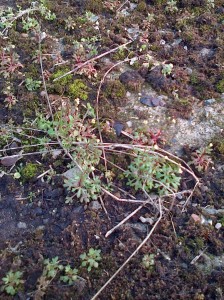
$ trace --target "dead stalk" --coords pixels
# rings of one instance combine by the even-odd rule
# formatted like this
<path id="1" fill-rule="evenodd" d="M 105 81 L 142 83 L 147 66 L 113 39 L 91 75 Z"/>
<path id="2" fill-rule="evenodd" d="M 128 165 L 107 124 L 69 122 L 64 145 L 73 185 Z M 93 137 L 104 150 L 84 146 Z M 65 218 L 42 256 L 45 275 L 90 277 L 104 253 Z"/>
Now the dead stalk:
<path id="1" fill-rule="evenodd" d="M 113 52 L 114 52 L 120 48 L 124 47 L 133 42 L 134 41 L 130 41 L 126 43 L 118 46 L 118 47 L 112 49 L 99 55 L 88 60 L 82 64 L 78 66 L 70 71 L 57 78 L 56 78 L 52 81 L 56 81 L 66 76 L 75 72 L 91 62 L 95 61 Z"/>
<path id="2" fill-rule="evenodd" d="M 91 299 L 91 300 L 95 300 L 102 292 L 110 283 L 120 272 L 128 263 L 138 252 L 142 247 L 149 239 L 154 231 L 161 220 L 163 215 L 161 201 L 161 199 L 159 199 L 159 217 L 158 219 L 147 236 L 146 237 L 142 242 L 136 249 L 129 257 L 121 266 L 110 278 L 104 285 L 104 286 L 100 288 L 100 289 Z"/>
<path id="3" fill-rule="evenodd" d="M 52 120 L 54 120 L 53 112 L 52 109 L 48 93 L 46 85 L 46 82 L 44 77 L 44 73 L 42 57 L 41 46 L 41 40 L 39 37 L 39 46 L 40 60 L 40 64 L 42 79 L 44 87 L 44 89 L 48 105 L 50 113 Z M 70 153 L 63 145 L 59 137 L 58 133 L 57 128 L 55 128 L 55 132 L 56 134 L 57 140 L 59 144 L 64 151 L 79 169 L 80 170 L 82 171 L 82 169 L 80 165 L 75 161 Z M 39 35 L 40 37 L 40 33 L 39 31 Z"/>
<path id="4" fill-rule="evenodd" d="M 152 199 L 145 201 L 145 203 L 141 205 L 135 210 L 120 222 L 110 230 L 106 233 L 105 237 L 107 237 L 111 234 L 119 227 L 123 224 L 133 216 L 147 204 L 150 204 L 148 203 L 152 204 L 153 200 L 152 202 Z"/>
<path id="5" fill-rule="evenodd" d="M 119 63 L 115 64 L 110 68 L 106 72 L 101 80 L 97 93 L 96 102 L 96 114 L 97 124 L 100 140 L 101 143 L 103 143 L 102 135 L 100 127 L 99 116 L 99 100 L 100 94 L 102 87 L 103 84 L 106 78 L 106 77 L 112 70 L 114 68 L 118 65 L 124 63 L 124 61 L 120 62 L 117 62 Z M 106 150 L 102 149 L 104 161 L 105 169 L 107 172 L 107 161 L 105 151 Z"/>

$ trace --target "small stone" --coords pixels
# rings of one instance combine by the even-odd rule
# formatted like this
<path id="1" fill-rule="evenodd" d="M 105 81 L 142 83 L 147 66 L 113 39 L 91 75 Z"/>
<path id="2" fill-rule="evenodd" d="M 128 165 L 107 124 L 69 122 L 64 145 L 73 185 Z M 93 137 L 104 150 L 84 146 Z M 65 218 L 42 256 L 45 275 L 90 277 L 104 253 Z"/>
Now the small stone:
<path id="1" fill-rule="evenodd" d="M 43 210 L 39 207 L 38 207 L 34 209 L 33 212 L 34 215 L 39 216 L 43 215 Z"/>
<path id="2" fill-rule="evenodd" d="M 200 51 L 200 55 L 205 58 L 206 57 L 211 58 L 213 56 L 214 52 L 214 50 L 206 48 L 204 48 Z"/>
<path id="3" fill-rule="evenodd" d="M 146 218 L 142 216 L 139 218 L 142 223 L 149 223 L 151 226 L 154 222 L 154 218 L 148 218 L 150 217 Z"/>
<path id="4" fill-rule="evenodd" d="M 147 226 L 144 224 L 138 223 L 134 223 L 136 224 L 131 224 L 131 228 L 137 233 L 146 233 L 147 231 Z"/>
<path id="5" fill-rule="evenodd" d="M 152 101 L 153 97 L 151 96 L 144 96 L 140 98 L 140 103 L 141 103 L 150 107 L 152 107 L 153 106 Z"/>
<path id="6" fill-rule="evenodd" d="M 208 225 L 212 225 L 212 219 L 205 218 L 202 214 L 201 219 L 201 224 Z"/>
<path id="7" fill-rule="evenodd" d="M 95 211 L 97 211 L 101 209 L 101 204 L 97 201 L 92 201 L 89 206 L 89 208 Z"/>
<path id="8" fill-rule="evenodd" d="M 24 222 L 19 222 L 18 221 L 17 228 L 22 229 L 27 229 L 27 224 Z"/>
<path id="9" fill-rule="evenodd" d="M 186 70 L 187 74 L 190 75 L 194 72 L 193 71 L 192 69 L 187 67 Z"/>
<path id="10" fill-rule="evenodd" d="M 18 146 L 18 145 L 14 140 L 10 145 L 10 149 L 15 148 L 19 147 Z"/>
<path id="11" fill-rule="evenodd" d="M 192 213 L 191 218 L 195 223 L 201 223 L 201 219 L 200 216 L 196 215 L 197 214 L 193 214 Z"/>
<path id="12" fill-rule="evenodd" d="M 126 123 L 129 128 L 133 127 L 132 126 L 132 121 L 127 121 Z"/>
<path id="13" fill-rule="evenodd" d="M 178 46 L 182 41 L 182 39 L 180 38 L 177 39 L 176 38 L 172 44 L 172 46 Z"/>
<path id="14" fill-rule="evenodd" d="M 28 34 L 26 33 L 21 33 L 21 37 L 26 38 L 28 38 Z"/>
<path id="15" fill-rule="evenodd" d="M 205 106 L 210 105 L 211 105 L 215 103 L 217 101 L 213 98 L 209 99 L 208 99 L 204 101 L 204 105 L 207 105 Z"/>
<path id="16" fill-rule="evenodd" d="M 117 136 L 120 136 L 122 131 L 124 127 L 125 126 L 121 123 L 117 122 L 115 122 L 113 126 L 113 127 L 115 131 Z"/>
<path id="17" fill-rule="evenodd" d="M 14 155 L 10 156 L 7 156 L 2 158 L 1 160 L 1 164 L 4 166 L 9 167 L 14 165 L 21 157 L 21 155 Z"/>
<path id="18" fill-rule="evenodd" d="M 154 107 L 159 106 L 160 106 L 160 99 L 158 98 L 153 98 L 152 101 L 152 103 Z"/>
<path id="19" fill-rule="evenodd" d="M 215 227 L 218 231 L 222 226 L 222 224 L 221 223 L 217 223 L 215 226 Z"/>
<path id="20" fill-rule="evenodd" d="M 177 194 L 176 197 L 178 200 L 182 200 L 183 198 L 182 194 Z"/>
<path id="21" fill-rule="evenodd" d="M 81 170 L 77 167 L 72 167 L 74 168 L 69 169 L 61 175 L 64 175 L 62 176 L 69 180 L 70 179 L 74 180 L 75 176 L 76 176 L 81 174 Z M 77 180 L 78 182 L 78 179 Z M 74 183 L 75 185 L 75 182 Z"/>

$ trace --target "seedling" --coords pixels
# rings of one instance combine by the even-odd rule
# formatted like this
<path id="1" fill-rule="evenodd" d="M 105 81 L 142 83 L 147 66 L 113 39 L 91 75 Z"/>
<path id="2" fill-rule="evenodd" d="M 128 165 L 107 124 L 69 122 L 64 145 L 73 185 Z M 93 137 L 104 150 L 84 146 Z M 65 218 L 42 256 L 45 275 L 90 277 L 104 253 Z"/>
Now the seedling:
<path id="1" fill-rule="evenodd" d="M 179 166 L 168 161 L 166 157 L 162 157 L 156 154 L 152 154 L 147 152 L 143 152 L 137 151 L 135 159 L 131 163 L 128 169 L 124 174 L 128 179 L 128 185 L 132 186 L 136 191 L 141 190 L 148 192 L 155 190 L 161 195 L 165 195 L 171 192 L 176 192 L 179 186 L 181 178 L 180 176 L 181 170 Z"/>
<path id="2" fill-rule="evenodd" d="M 170 13 L 174 13 L 178 11 L 178 8 L 176 4 L 177 4 L 177 1 L 172 0 L 168 0 L 167 3 L 165 10 L 165 11 Z"/>
<path id="3" fill-rule="evenodd" d="M 210 156 L 212 151 L 212 144 L 207 145 L 209 146 L 203 148 L 203 147 L 199 149 L 194 152 L 193 152 L 191 156 L 192 160 L 190 163 L 191 164 L 193 164 L 199 172 L 202 171 L 206 171 L 208 168 L 213 162 Z"/>
<path id="4" fill-rule="evenodd" d="M 173 67 L 173 64 L 171 63 L 169 64 L 164 64 L 162 70 L 162 74 L 165 76 L 170 75 L 172 71 Z"/>
<path id="5" fill-rule="evenodd" d="M 143 267 L 148 271 L 151 272 L 153 271 L 155 263 L 155 255 L 153 254 L 146 254 L 143 256 L 142 263 Z"/>
<path id="6" fill-rule="evenodd" d="M 63 269 L 63 266 L 60 264 L 59 263 L 57 255 L 56 257 L 52 258 L 52 260 L 48 259 L 45 259 L 44 262 L 45 267 L 44 268 L 43 272 L 43 276 L 50 279 L 55 277 L 59 271 Z"/>
<path id="7" fill-rule="evenodd" d="M 14 46 L 12 46 L 2 50 L 0 54 L 0 73 L 3 74 L 4 79 L 5 78 L 7 78 L 13 74 L 19 68 L 23 68 L 23 65 L 19 62 L 19 58 L 18 54 L 13 51 Z"/>
<path id="8" fill-rule="evenodd" d="M 64 274 L 64 276 L 60 276 L 60 280 L 70 285 L 74 283 L 77 279 L 78 278 L 77 273 L 78 273 L 78 269 L 72 269 L 70 265 L 68 265 L 64 267 L 65 276 Z"/>
<path id="9" fill-rule="evenodd" d="M 6 276 L 2 278 L 3 283 L 4 281 L 4 285 L 2 288 L 3 291 L 6 291 L 6 293 L 13 296 L 21 289 L 21 285 L 22 285 L 24 281 L 21 278 L 23 274 L 23 273 L 19 271 L 13 272 L 14 271 L 9 271 L 6 275 Z"/>
<path id="10" fill-rule="evenodd" d="M 25 83 L 25 85 L 28 91 L 35 91 L 40 88 L 41 84 L 41 81 L 35 80 L 31 78 L 26 78 Z"/>
<path id="11" fill-rule="evenodd" d="M 97 250 L 93 248 L 90 248 L 88 253 L 87 254 L 85 253 L 81 254 L 80 257 L 82 261 L 82 263 L 81 265 L 85 267 L 88 266 L 87 270 L 89 273 L 92 269 L 93 268 L 98 268 L 99 263 L 98 263 L 101 259 L 100 252 L 101 254 L 101 250 Z"/>
<path id="12" fill-rule="evenodd" d="M 23 28 L 25 31 L 29 31 L 29 30 L 38 28 L 39 24 L 37 20 L 33 18 L 29 17 L 26 18 L 22 20 Z"/>
<path id="13" fill-rule="evenodd" d="M 4 93 L 6 96 L 5 101 L 4 99 L 5 107 L 6 107 L 10 109 L 13 107 L 11 106 L 14 106 L 18 100 L 16 98 L 12 92 L 8 91 L 4 92 Z"/>

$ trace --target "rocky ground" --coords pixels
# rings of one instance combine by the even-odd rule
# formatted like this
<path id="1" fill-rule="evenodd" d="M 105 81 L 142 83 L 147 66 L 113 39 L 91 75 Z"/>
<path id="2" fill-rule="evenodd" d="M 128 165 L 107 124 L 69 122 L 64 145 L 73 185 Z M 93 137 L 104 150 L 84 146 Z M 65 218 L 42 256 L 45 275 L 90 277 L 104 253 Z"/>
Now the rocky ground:
<path id="1" fill-rule="evenodd" d="M 224 139 L 223 135 L 224 119 L 224 63 L 223 50 L 224 28 L 224 10 L 223 1 L 195 0 L 168 1 L 164 0 L 146 1 L 91 0 L 39 1 L 35 3 L 25 0 L 15 1 L 0 2 L 0 161 L 0 299 L 91 299 L 95 294 L 130 256 L 149 234 L 154 225 L 155 230 L 141 248 L 99 295 L 97 299 L 131 300 L 162 299 L 210 299 L 221 300 L 224 296 L 224 236 Z M 134 148 L 151 150 L 158 165 L 172 169 L 167 175 L 166 184 L 170 183 L 169 195 L 163 193 L 164 186 L 155 184 L 144 193 L 144 189 L 131 187 L 126 173 L 135 156 Z M 107 232 L 138 208 L 137 212 L 108 236 Z M 163 214 L 160 221 L 158 209 L 160 202 Z M 150 173 L 143 164 L 143 175 Z M 140 208 L 141 201 L 152 201 Z M 178 180 L 177 187 L 172 186 L 172 180 Z M 177 175 L 176 164 L 181 170 L 181 175 Z M 79 166 L 85 171 L 81 177 Z M 86 191 L 87 182 L 92 189 Z M 138 178 L 140 169 L 135 169 Z M 70 71 L 67 76 L 57 79 Z M 161 172 L 155 164 L 156 172 Z"/>

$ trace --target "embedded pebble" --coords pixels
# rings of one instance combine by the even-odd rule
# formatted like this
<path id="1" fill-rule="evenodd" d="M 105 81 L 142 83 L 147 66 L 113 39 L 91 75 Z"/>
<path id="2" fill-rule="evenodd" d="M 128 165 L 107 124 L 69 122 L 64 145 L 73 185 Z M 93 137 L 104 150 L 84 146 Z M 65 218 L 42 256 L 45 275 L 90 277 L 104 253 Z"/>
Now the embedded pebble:
<path id="1" fill-rule="evenodd" d="M 196 215 L 197 214 L 193 214 L 192 213 L 191 218 L 195 223 L 201 223 L 201 219 L 200 216 Z"/>
<path id="2" fill-rule="evenodd" d="M 158 98 L 154 98 L 152 99 L 152 103 L 154 107 L 159 106 L 165 106 L 165 102 L 159 97 Z"/>
<path id="3" fill-rule="evenodd" d="M 146 106 L 152 107 L 153 105 L 152 106 L 152 101 L 153 97 L 151 96 L 144 96 L 140 98 L 140 102 L 143 104 L 148 105 Z"/>
<path id="4" fill-rule="evenodd" d="M 140 98 L 140 101 L 141 103 L 150 107 L 165 106 L 165 102 L 162 98 L 162 96 L 154 97 L 156 96 L 144 96 Z"/>
<path id="5" fill-rule="evenodd" d="M 99 211 L 97 210 L 101 209 L 101 204 L 97 201 L 92 201 L 89 206 L 89 208 L 95 211 Z"/>
<path id="6" fill-rule="evenodd" d="M 121 133 L 124 127 L 125 126 L 121 123 L 117 122 L 115 122 L 113 126 L 113 127 L 115 131 L 117 136 L 120 136 Z"/>
<path id="7" fill-rule="evenodd" d="M 139 217 L 141 218 L 139 218 L 142 223 L 149 223 L 151 226 L 154 222 L 154 218 L 150 217 L 152 218 L 146 218 L 142 216 Z"/>
<path id="8" fill-rule="evenodd" d="M 9 167 L 14 165 L 21 157 L 20 155 L 14 155 L 10 156 L 7 156 L 2 158 L 1 160 L 1 164 L 4 166 Z"/>
<path id="9" fill-rule="evenodd" d="M 126 123 L 129 128 L 133 127 L 132 126 L 132 121 L 127 121 Z"/>
<path id="10" fill-rule="evenodd" d="M 204 105 L 210 105 L 215 103 L 217 101 L 213 98 L 209 99 L 208 99 L 204 101 Z"/>
<path id="11" fill-rule="evenodd" d="M 200 51 L 200 55 L 203 57 L 206 57 L 211 58 L 214 54 L 215 53 L 214 50 L 206 48 L 204 48 Z"/>
<path id="12" fill-rule="evenodd" d="M 27 224 L 24 222 L 18 222 L 17 227 L 17 228 L 22 229 L 26 229 L 27 228 Z"/>
<path id="13" fill-rule="evenodd" d="M 215 226 L 215 227 L 218 231 L 222 226 L 222 224 L 221 223 L 217 223 Z"/>

